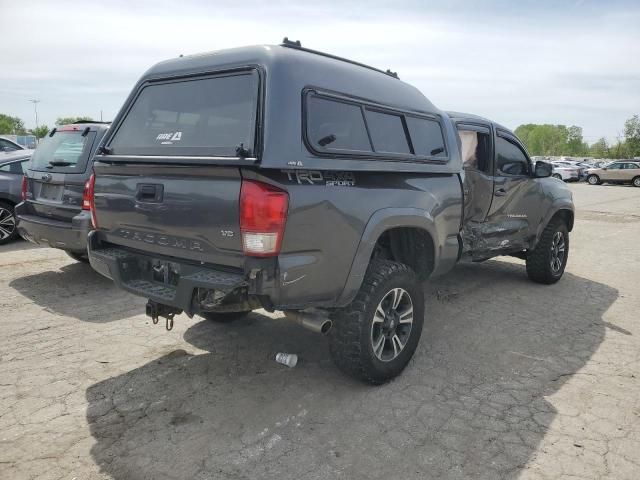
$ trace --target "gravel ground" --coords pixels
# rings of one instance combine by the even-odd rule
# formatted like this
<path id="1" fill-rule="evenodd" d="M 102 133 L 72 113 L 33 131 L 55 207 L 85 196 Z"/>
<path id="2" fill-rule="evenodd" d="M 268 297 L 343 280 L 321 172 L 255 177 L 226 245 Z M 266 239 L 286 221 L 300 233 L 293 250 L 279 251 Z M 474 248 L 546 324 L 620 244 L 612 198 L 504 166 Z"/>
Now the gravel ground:
<path id="1" fill-rule="evenodd" d="M 527 281 L 522 261 L 503 258 L 481 264 L 461 264 L 449 275 L 426 284 L 427 318 L 419 350 L 403 375 L 383 387 L 368 387 L 343 377 L 330 362 L 325 339 L 261 311 L 233 324 L 221 325 L 180 315 L 172 332 L 145 319 L 144 300 L 116 290 L 110 282 L 57 250 L 33 248 L 23 241 L 0 247 L 0 305 L 4 330 L 0 338 L 0 479 L 369 479 L 432 478 L 471 479 L 640 478 L 640 293 L 640 188 L 572 185 L 578 210 L 567 273 L 556 286 L 540 286 Z M 279 351 L 299 353 L 300 363 L 293 370 L 274 363 L 273 356 Z"/>

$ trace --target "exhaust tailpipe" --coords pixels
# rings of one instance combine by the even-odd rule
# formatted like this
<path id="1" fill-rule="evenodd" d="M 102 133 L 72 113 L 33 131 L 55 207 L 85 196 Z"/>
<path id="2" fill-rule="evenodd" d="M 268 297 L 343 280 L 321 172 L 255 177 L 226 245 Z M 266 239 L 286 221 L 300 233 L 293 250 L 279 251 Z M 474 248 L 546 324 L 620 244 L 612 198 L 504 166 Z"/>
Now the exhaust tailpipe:
<path id="1" fill-rule="evenodd" d="M 332 321 L 327 317 L 317 312 L 311 311 L 306 311 L 288 310 L 283 312 L 287 318 L 316 333 L 327 334 L 332 326 Z"/>

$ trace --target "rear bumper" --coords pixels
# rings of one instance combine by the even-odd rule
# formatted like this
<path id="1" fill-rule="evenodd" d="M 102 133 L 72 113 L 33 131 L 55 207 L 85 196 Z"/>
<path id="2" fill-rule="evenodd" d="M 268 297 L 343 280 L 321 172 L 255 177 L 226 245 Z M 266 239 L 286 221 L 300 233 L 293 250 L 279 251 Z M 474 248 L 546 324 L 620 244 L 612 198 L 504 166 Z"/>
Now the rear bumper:
<path id="1" fill-rule="evenodd" d="M 247 301 L 247 290 L 248 282 L 244 273 L 224 271 L 208 266 L 186 263 L 171 257 L 162 257 L 149 255 L 125 248 L 100 243 L 96 231 L 92 231 L 88 238 L 88 249 L 90 265 L 99 273 L 108 278 L 112 279 L 117 286 L 131 293 L 148 299 L 163 305 L 174 307 L 191 315 L 203 310 L 199 301 L 195 301 L 194 297 L 208 293 L 212 302 L 223 303 L 232 293 L 236 299 Z"/>
<path id="2" fill-rule="evenodd" d="M 19 234 L 27 240 L 38 245 L 62 249 L 79 253 L 84 253 L 87 249 L 87 238 L 88 234 L 91 230 L 91 219 L 88 211 L 83 211 L 74 217 L 70 223 L 51 219 L 27 213 L 27 208 L 24 203 L 20 203 L 15 207 L 16 217 L 18 221 L 17 227 Z"/>

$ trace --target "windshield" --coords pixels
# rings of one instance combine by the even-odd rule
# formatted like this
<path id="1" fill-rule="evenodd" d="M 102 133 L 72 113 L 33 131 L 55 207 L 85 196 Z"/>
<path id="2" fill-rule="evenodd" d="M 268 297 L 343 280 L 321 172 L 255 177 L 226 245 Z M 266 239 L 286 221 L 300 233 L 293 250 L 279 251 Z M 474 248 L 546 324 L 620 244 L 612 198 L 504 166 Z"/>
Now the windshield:
<path id="1" fill-rule="evenodd" d="M 66 131 L 56 131 L 52 137 L 47 136 L 40 143 L 33 154 L 30 166 L 31 169 L 45 171 L 80 172 L 84 172 L 89 151 L 95 136 L 95 132 L 90 132 L 83 136 L 83 130 L 78 130 Z"/>
<path id="2" fill-rule="evenodd" d="M 109 144 L 114 155 L 181 155 L 204 156 L 237 156 L 236 149 L 241 146 L 245 149 L 244 156 L 254 155 L 254 141 L 256 125 L 258 89 L 258 76 L 256 72 L 238 74 L 167 83 L 144 87 Z"/>

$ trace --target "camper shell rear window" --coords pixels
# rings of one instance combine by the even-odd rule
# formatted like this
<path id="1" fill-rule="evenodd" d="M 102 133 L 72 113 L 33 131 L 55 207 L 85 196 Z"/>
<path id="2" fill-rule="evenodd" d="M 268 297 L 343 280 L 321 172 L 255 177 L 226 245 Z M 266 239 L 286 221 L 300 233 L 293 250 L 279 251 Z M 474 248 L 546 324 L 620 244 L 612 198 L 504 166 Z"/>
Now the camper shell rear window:
<path id="1" fill-rule="evenodd" d="M 190 156 L 213 156 L 238 157 L 239 148 L 245 150 L 240 155 L 249 157 L 255 155 L 255 145 L 258 110 L 259 76 L 255 69 L 212 76 L 190 78 L 145 85 L 140 91 L 108 145 L 113 155 Z"/>

